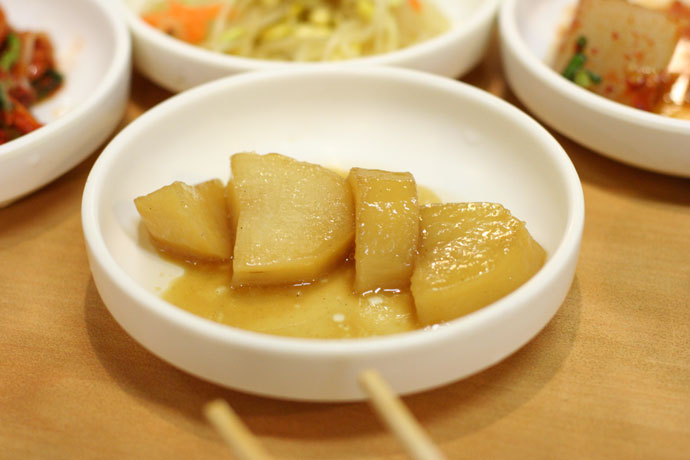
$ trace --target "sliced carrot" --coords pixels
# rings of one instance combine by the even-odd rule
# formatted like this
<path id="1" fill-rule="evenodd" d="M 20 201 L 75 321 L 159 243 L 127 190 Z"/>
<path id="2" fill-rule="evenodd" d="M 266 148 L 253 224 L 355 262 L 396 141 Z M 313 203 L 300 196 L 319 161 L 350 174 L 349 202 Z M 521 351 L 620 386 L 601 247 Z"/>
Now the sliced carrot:
<path id="1" fill-rule="evenodd" d="M 421 1 L 419 0 L 408 0 L 409 3 L 412 8 L 417 11 L 421 11 L 422 5 Z"/>
<path id="2" fill-rule="evenodd" d="M 210 22 L 218 15 L 222 7 L 220 4 L 216 4 L 193 6 L 189 6 L 174 0 L 171 0 L 168 4 L 168 9 L 149 13 L 142 16 L 142 19 L 151 25 L 182 40 L 194 44 L 200 43 L 206 36 Z"/>
<path id="3" fill-rule="evenodd" d="M 152 26 L 156 28 L 160 28 L 159 26 L 163 18 L 167 16 L 166 12 L 162 11 L 156 11 L 152 12 L 146 13 L 141 16 L 143 20 Z"/>
<path id="4" fill-rule="evenodd" d="M 24 106 L 15 99 L 10 97 L 14 105 L 9 117 L 10 123 L 7 124 L 13 126 L 21 133 L 25 134 L 41 127 L 43 125 L 36 120 L 26 107 Z"/>

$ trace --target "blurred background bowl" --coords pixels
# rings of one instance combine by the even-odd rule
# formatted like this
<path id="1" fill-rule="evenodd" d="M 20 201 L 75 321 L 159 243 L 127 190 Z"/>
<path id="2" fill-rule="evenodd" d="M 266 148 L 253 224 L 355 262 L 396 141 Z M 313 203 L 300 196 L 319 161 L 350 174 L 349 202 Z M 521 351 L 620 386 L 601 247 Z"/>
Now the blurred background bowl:
<path id="1" fill-rule="evenodd" d="M 512 89 L 525 106 L 545 123 L 572 139 L 593 150 L 618 161 L 644 169 L 682 177 L 690 177 L 690 121 L 666 117 L 630 107 L 607 99 L 570 82 L 547 65 L 549 54 L 559 39 L 564 26 L 568 24 L 568 13 L 573 11 L 576 0 L 505 0 L 500 8 L 499 27 L 503 64 L 507 80 Z"/>
<path id="2" fill-rule="evenodd" d="M 131 40 L 125 24 L 117 11 L 108 0 L 5 0 L 2 4 L 9 24 L 17 29 L 47 32 L 53 44 L 58 68 L 65 76 L 64 85 L 55 95 L 30 109 L 45 126 L 24 136 L 0 146 L 0 205 L 6 205 L 55 179 L 76 165 L 96 150 L 114 130 L 124 115 L 129 89 L 131 62 Z"/>
<path id="3" fill-rule="evenodd" d="M 314 63 L 310 64 L 253 59 L 234 56 L 215 52 L 194 46 L 169 36 L 145 23 L 139 16 L 143 2 L 139 0 L 121 0 L 125 6 L 125 11 L 133 37 L 135 65 L 140 72 L 158 84 L 174 92 L 180 91 L 225 76 L 247 71 L 289 68 L 300 66 L 349 65 L 388 65 L 415 69 L 451 77 L 458 77 L 473 68 L 485 54 L 492 30 L 499 0 L 433 0 L 451 22 L 451 28 L 440 36 L 404 49 L 376 56 L 367 57 L 336 63 Z"/>

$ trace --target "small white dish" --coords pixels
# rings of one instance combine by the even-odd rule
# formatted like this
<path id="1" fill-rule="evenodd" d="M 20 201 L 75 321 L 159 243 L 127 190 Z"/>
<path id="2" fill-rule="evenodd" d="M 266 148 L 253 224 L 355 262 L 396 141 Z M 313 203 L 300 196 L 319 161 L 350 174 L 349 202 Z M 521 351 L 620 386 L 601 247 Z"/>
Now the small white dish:
<path id="1" fill-rule="evenodd" d="M 133 36 L 135 65 L 140 72 L 158 84 L 174 92 L 180 91 L 221 77 L 246 71 L 291 68 L 300 66 L 313 67 L 332 65 L 388 65 L 416 69 L 451 77 L 458 77 L 474 67 L 484 55 L 490 38 L 499 0 L 433 0 L 452 22 L 451 29 L 440 36 L 425 42 L 394 52 L 336 63 L 318 63 L 304 64 L 244 58 L 209 51 L 173 38 L 155 29 L 143 21 L 139 16 L 143 2 L 139 0 L 119 0 L 129 7 L 125 11 Z"/>
<path id="2" fill-rule="evenodd" d="M 49 99 L 30 109 L 45 126 L 35 131 L 0 146 L 0 206 L 5 205 L 39 188 L 67 171 L 91 154 L 114 130 L 124 114 L 128 95 L 131 64 L 131 41 L 125 24 L 107 0 L 4 0 L 2 5 L 9 24 L 20 30 L 45 31 L 53 43 L 58 68 L 65 76 L 63 87 Z"/>
<path id="3" fill-rule="evenodd" d="M 505 0 L 500 8 L 499 25 L 503 64 L 508 82 L 519 99 L 537 116 L 558 131 L 589 148 L 613 159 L 641 168 L 676 176 L 690 177 L 690 121 L 670 118 L 636 109 L 612 101 L 590 92 L 567 80 L 548 66 L 546 62 L 563 26 L 567 24 L 569 12 L 577 2 L 573 0 Z"/>
<path id="4" fill-rule="evenodd" d="M 337 69 L 328 68 L 254 72 L 222 79 L 182 93 L 155 107 L 123 130 L 100 155 L 87 180 L 82 205 L 83 229 L 94 281 L 106 306 L 125 330 L 151 352 L 181 369 L 215 383 L 256 394 L 300 400 L 357 400 L 365 397 L 357 385 L 357 373 L 366 368 L 377 368 L 399 393 L 405 394 L 439 386 L 479 371 L 505 358 L 536 335 L 558 310 L 572 283 L 583 228 L 584 206 L 581 185 L 569 157 L 545 129 L 516 108 L 487 93 L 463 83 L 417 71 L 380 67 Z M 526 222 L 531 233 L 549 253 L 545 266 L 530 280 L 514 292 L 490 306 L 437 328 L 378 338 L 341 340 L 292 339 L 240 330 L 195 316 L 160 299 L 161 289 L 181 271 L 147 247 L 133 199 L 179 179 L 194 183 L 212 178 L 229 179 L 229 155 L 244 150 L 281 153 L 346 171 L 351 165 L 413 172 L 418 183 L 432 188 L 445 201 L 499 201 Z"/>

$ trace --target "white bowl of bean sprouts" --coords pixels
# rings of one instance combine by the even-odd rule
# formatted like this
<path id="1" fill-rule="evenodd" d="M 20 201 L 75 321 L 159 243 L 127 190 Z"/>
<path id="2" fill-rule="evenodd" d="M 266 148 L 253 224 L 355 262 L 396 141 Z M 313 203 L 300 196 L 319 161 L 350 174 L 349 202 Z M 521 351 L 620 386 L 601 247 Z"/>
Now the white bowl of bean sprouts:
<path id="1" fill-rule="evenodd" d="M 250 2 L 246 0 L 122 0 L 134 41 L 134 62 L 140 72 L 161 86 L 176 92 L 225 76 L 247 71 L 308 66 L 388 65 L 415 69 L 455 78 L 471 70 L 483 57 L 489 41 L 499 0 L 340 0 L 336 2 L 293 0 L 266 0 Z"/>

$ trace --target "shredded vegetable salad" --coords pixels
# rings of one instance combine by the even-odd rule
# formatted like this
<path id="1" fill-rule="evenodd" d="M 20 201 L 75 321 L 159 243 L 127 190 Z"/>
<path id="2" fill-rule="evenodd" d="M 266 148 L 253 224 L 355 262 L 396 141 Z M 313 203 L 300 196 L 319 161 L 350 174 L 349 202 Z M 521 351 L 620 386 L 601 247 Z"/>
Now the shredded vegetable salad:
<path id="1" fill-rule="evenodd" d="M 252 58 L 293 61 L 327 61 L 348 59 L 394 51 L 439 35 L 449 28 L 449 21 L 429 0 L 149 0 L 141 17 L 152 26 L 183 41 L 219 52 Z"/>
<path id="2" fill-rule="evenodd" d="M 52 95 L 62 84 L 63 77 L 55 68 L 52 43 L 46 34 L 26 31 L 17 31 L 8 25 L 4 12 L 0 7 L 0 145 L 30 132 L 42 126 L 28 110 L 31 105 Z"/>

